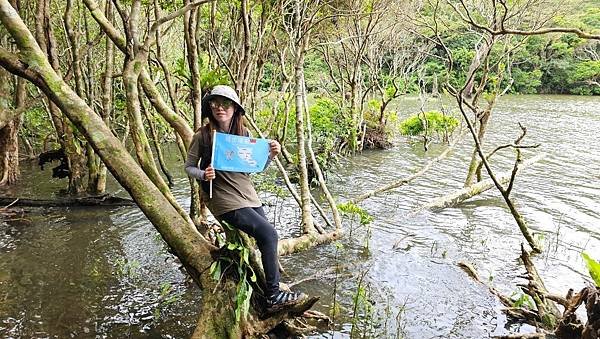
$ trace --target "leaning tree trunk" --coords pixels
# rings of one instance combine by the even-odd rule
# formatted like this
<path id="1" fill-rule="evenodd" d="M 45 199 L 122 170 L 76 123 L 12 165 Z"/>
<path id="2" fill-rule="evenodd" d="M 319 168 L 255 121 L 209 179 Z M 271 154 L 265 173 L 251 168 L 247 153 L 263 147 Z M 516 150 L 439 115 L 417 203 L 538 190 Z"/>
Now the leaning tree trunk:
<path id="1" fill-rule="evenodd" d="M 464 187 L 451 193 L 435 199 L 420 206 L 412 211 L 411 214 L 415 214 L 424 210 L 430 210 L 437 211 L 445 208 L 457 206 L 464 201 L 482 193 L 496 186 L 492 179 L 486 179 L 467 187 Z M 519 165 L 517 172 L 518 173 L 522 170 L 536 163 L 544 158 L 546 154 L 540 154 L 525 161 Z M 511 179 L 513 175 L 512 170 L 507 172 L 501 173 L 496 177 L 499 183 L 504 184 L 508 183 Z"/>

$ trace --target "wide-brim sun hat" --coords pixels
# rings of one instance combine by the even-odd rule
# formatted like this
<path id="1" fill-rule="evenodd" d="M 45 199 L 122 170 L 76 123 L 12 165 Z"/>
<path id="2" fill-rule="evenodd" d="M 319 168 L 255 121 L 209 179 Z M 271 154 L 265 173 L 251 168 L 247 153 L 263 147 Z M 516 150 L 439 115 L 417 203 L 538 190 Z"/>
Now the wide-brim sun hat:
<path id="1" fill-rule="evenodd" d="M 240 101 L 239 97 L 236 92 L 232 87 L 225 85 L 216 85 L 208 94 L 203 97 L 201 105 L 202 117 L 208 117 L 212 112 L 209 103 L 213 98 L 218 97 L 223 97 L 228 99 L 232 101 L 237 105 L 238 109 L 237 111 L 242 115 L 246 114 L 243 106 Z"/>

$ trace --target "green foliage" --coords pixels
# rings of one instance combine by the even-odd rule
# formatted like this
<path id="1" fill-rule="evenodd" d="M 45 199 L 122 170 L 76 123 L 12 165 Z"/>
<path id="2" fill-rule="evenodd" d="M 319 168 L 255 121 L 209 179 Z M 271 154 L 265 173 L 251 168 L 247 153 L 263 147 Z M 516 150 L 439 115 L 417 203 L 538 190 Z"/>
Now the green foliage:
<path id="1" fill-rule="evenodd" d="M 51 119 L 48 117 L 48 113 L 41 107 L 35 107 L 24 112 L 23 117 L 23 123 L 19 131 L 21 135 L 31 141 L 33 147 L 41 149 L 43 146 L 43 141 L 47 135 L 53 132 L 53 127 Z"/>
<path id="2" fill-rule="evenodd" d="M 569 77 L 571 82 L 570 85 L 572 86 L 571 93 L 583 95 L 600 95 L 600 86 L 596 85 L 590 85 L 591 82 L 600 83 L 600 60 L 589 60 L 587 61 L 578 62 L 574 67 L 570 68 Z"/>
<path id="3" fill-rule="evenodd" d="M 487 76 L 489 81 L 485 90 L 489 92 L 497 92 L 510 85 L 509 91 L 516 93 L 557 93 L 591 95 L 600 95 L 600 86 L 589 85 L 599 80 L 594 63 L 600 50 L 600 43 L 592 39 L 584 39 L 572 34 L 547 34 L 535 36 L 510 36 L 506 43 L 496 44 L 491 51 L 488 65 L 492 66 Z M 427 91 L 431 90 L 436 76 L 441 86 L 446 80 L 457 89 L 463 86 L 477 46 L 481 46 L 479 35 L 468 33 L 460 19 L 453 15 L 453 11 L 437 10 L 438 23 L 444 21 L 444 27 L 438 27 L 440 36 L 452 56 L 451 72 L 446 51 L 442 48 L 433 49 L 431 56 L 425 60 L 422 83 Z M 577 28 L 589 33 L 596 34 L 600 31 L 600 10 L 596 1 L 575 4 L 567 1 L 548 23 L 548 26 Z M 433 21 L 433 8 L 424 5 L 421 14 Z M 481 69 L 474 74 L 476 84 L 482 77 Z M 522 15 L 531 15 L 535 9 L 530 9 Z M 483 22 L 485 18 L 475 16 L 475 20 Z M 502 83 L 498 86 L 493 82 L 501 79 Z M 506 67 L 496 67 L 504 63 Z M 510 49 L 510 53 L 505 53 L 506 49 Z"/>
<path id="4" fill-rule="evenodd" d="M 361 225 L 366 225 L 372 222 L 375 219 L 364 209 L 351 202 L 346 202 L 348 203 L 338 204 L 338 209 L 343 213 L 347 215 L 353 215 L 358 216 L 360 221 Z"/>
<path id="5" fill-rule="evenodd" d="M 533 94 L 538 92 L 538 90 L 542 84 L 541 79 L 543 74 L 541 70 L 537 69 L 530 71 L 525 70 L 517 68 L 513 72 L 513 92 L 525 94 Z"/>
<path id="6" fill-rule="evenodd" d="M 353 297 L 354 308 L 351 333 L 352 333 L 354 337 L 359 337 L 360 329 L 359 331 L 360 319 L 359 320 L 360 313 L 358 312 L 362 311 L 365 323 L 367 323 L 362 325 L 364 326 L 368 325 L 369 319 L 373 312 L 373 306 L 369 299 L 369 293 L 368 288 L 360 284 L 357 288 L 355 293 Z M 366 330 L 361 334 L 365 334 Z"/>
<path id="7" fill-rule="evenodd" d="M 253 177 L 253 182 L 257 191 L 264 192 L 269 192 L 273 194 L 278 197 L 284 197 L 289 196 L 289 191 L 280 185 L 277 181 L 277 173 L 274 171 L 266 171 L 257 176 Z"/>
<path id="8" fill-rule="evenodd" d="M 198 65 L 200 76 L 200 85 L 203 90 L 212 88 L 216 85 L 223 84 L 231 85 L 231 81 L 227 72 L 225 69 L 219 67 L 213 68 L 210 64 L 208 54 L 204 53 L 198 57 Z M 191 73 L 188 66 L 187 60 L 184 58 L 179 58 L 176 62 L 174 73 L 176 75 L 181 79 L 188 88 L 192 88 L 192 80 Z"/>
<path id="9" fill-rule="evenodd" d="M 335 159 L 333 156 L 338 145 L 349 138 L 351 127 L 350 121 L 347 120 L 342 113 L 341 107 L 333 100 L 329 98 L 318 98 L 314 104 L 309 109 L 312 129 L 313 145 L 320 167 L 325 170 L 332 166 L 331 161 Z"/>
<path id="10" fill-rule="evenodd" d="M 225 222 L 221 223 L 227 230 L 227 239 L 225 243 L 226 248 L 231 251 L 237 252 L 238 261 L 236 262 L 227 257 L 222 257 L 217 261 L 213 262 L 209 269 L 209 273 L 214 280 L 220 280 L 223 273 L 221 266 L 225 263 L 230 265 L 234 264 L 237 269 L 239 280 L 236 287 L 235 308 L 234 310 L 236 323 L 247 317 L 249 311 L 251 298 L 253 290 L 251 283 L 255 283 L 257 280 L 256 274 L 250 265 L 249 258 L 251 249 L 245 246 L 243 241 L 238 232 L 234 227 Z M 250 277 L 247 276 L 248 272 L 252 273 Z"/>
<path id="11" fill-rule="evenodd" d="M 118 258 L 115 262 L 116 270 L 116 274 L 121 277 L 126 277 L 132 279 L 136 279 L 139 275 L 138 271 L 140 267 L 140 263 L 136 260 L 128 261 L 124 258 Z"/>
<path id="12" fill-rule="evenodd" d="M 158 303 L 157 307 L 155 308 L 153 313 L 155 321 L 159 319 L 161 315 L 161 311 L 171 304 L 172 304 L 181 299 L 182 293 L 178 293 L 174 290 L 172 285 L 167 282 L 163 282 L 160 286 L 159 292 Z"/>
<path id="13" fill-rule="evenodd" d="M 521 292 L 517 293 L 513 293 L 511 297 L 514 301 L 513 302 L 513 307 L 523 307 L 529 309 L 534 309 L 535 305 L 533 301 L 530 296 Z M 518 295 L 516 299 L 514 298 Z"/>
<path id="14" fill-rule="evenodd" d="M 426 129 L 423 119 L 422 114 L 413 115 L 406 119 L 400 123 L 400 134 L 407 136 L 423 136 L 427 131 L 427 134 L 436 133 L 443 133 L 446 131 L 451 134 L 460 122 L 454 117 L 447 115 L 437 111 L 424 112 L 427 126 Z"/>
<path id="15" fill-rule="evenodd" d="M 600 287 L 600 263 L 592 258 L 584 252 L 583 251 L 582 255 L 590 274 L 596 286 Z"/>

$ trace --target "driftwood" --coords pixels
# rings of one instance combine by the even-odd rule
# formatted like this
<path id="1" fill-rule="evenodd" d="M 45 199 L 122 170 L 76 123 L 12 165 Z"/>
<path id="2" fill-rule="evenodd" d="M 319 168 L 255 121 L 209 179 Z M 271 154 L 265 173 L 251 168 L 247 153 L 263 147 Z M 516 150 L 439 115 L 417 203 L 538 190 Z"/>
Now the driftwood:
<path id="1" fill-rule="evenodd" d="M 109 195 L 102 195 L 100 196 L 91 196 L 67 198 L 45 199 L 27 199 L 3 197 L 0 198 L 0 206 L 8 205 L 15 206 L 44 207 L 68 207 L 91 206 L 130 206 L 135 205 L 134 201 L 130 199 L 121 198 Z"/>
<path id="2" fill-rule="evenodd" d="M 559 322 L 555 334 L 560 338 L 570 338 L 593 339 L 600 338 L 600 288 L 593 286 L 589 286 L 584 288 L 578 293 L 571 297 L 567 296 L 569 304 L 565 309 L 562 319 Z M 578 319 L 575 312 L 583 302 L 586 305 L 587 319 L 585 326 Z"/>
<path id="3" fill-rule="evenodd" d="M 474 196 L 482 193 L 496 186 L 491 179 L 486 179 L 470 186 L 461 189 L 420 206 L 412 211 L 411 214 L 416 214 L 424 210 L 440 210 L 449 207 L 453 207 Z M 527 160 L 518 166 L 517 173 L 542 159 L 547 155 L 544 154 L 540 154 Z M 513 175 L 513 171 L 507 171 L 496 178 L 503 184 L 508 183 Z"/>
<path id="4" fill-rule="evenodd" d="M 528 273 L 522 277 L 528 280 L 527 286 L 520 283 L 519 287 L 532 298 L 536 305 L 535 309 L 530 309 L 522 307 L 514 307 L 511 299 L 503 295 L 480 279 L 474 268 L 468 263 L 457 263 L 473 279 L 489 288 L 490 292 L 498 297 L 502 304 L 507 307 L 502 310 L 510 317 L 538 327 L 537 333 L 503 335 L 494 337 L 498 339 L 525 338 L 546 338 L 546 334 L 561 339 L 600 339 L 600 288 L 593 286 L 584 287 L 579 293 L 573 294 L 572 288 L 564 298 L 550 294 L 545 288 L 542 280 L 528 254 L 522 246 L 521 258 Z M 577 317 L 576 311 L 585 302 L 588 322 L 584 325 Z M 564 308 L 564 312 L 560 314 L 554 302 L 561 304 Z M 544 328 L 539 328 L 540 324 Z"/>
<path id="5" fill-rule="evenodd" d="M 412 175 L 402 178 L 396 180 L 379 187 L 371 191 L 362 194 L 358 196 L 351 199 L 350 202 L 357 204 L 362 201 L 367 199 L 377 194 L 385 192 L 399 187 L 409 183 L 415 179 L 421 176 L 431 169 L 434 164 L 447 157 L 454 148 L 457 143 L 464 137 L 464 133 L 460 133 L 446 149 L 440 154 L 435 158 L 431 160 L 418 171 Z"/>

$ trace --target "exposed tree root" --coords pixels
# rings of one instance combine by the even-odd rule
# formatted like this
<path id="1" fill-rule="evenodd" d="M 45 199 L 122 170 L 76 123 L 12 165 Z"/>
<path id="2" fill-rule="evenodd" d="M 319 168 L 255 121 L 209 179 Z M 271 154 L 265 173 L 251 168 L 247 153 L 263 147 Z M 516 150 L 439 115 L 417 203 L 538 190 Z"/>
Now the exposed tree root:
<path id="1" fill-rule="evenodd" d="M 466 263 L 458 263 L 459 267 L 466 271 L 468 275 L 478 282 L 487 286 L 492 294 L 496 295 L 505 307 L 503 311 L 512 318 L 538 327 L 539 333 L 521 334 L 515 334 L 493 337 L 506 339 L 513 338 L 544 338 L 550 334 L 561 339 L 600 339 L 600 291 L 598 287 L 590 286 L 583 288 L 580 292 L 575 294 L 570 289 L 565 297 L 549 294 L 529 257 L 528 253 L 523 248 L 521 257 L 528 273 L 522 278 L 527 279 L 528 283 L 519 285 L 526 294 L 532 297 L 536 307 L 532 309 L 521 307 L 514 307 L 511 299 L 501 294 L 494 288 L 489 286 L 480 279 L 472 266 Z M 585 302 L 588 321 L 585 325 L 578 319 L 575 312 Z M 564 312 L 561 314 L 556 306 L 555 302 L 564 306 Z"/>
<path id="2" fill-rule="evenodd" d="M 214 293 L 207 291 L 203 296 L 200 317 L 194 332 L 191 338 L 237 338 L 260 337 L 276 328 L 285 321 L 297 317 L 301 316 L 317 302 L 319 298 L 315 297 L 307 298 L 294 305 L 273 313 L 267 313 L 265 306 L 264 299 L 256 294 L 253 297 L 253 307 L 248 315 L 247 319 L 241 319 L 240 323 L 236 323 L 234 313 L 234 302 L 236 295 L 236 289 L 235 285 L 231 280 L 222 285 L 220 289 Z M 224 299 L 222 295 L 226 295 L 229 297 Z"/>
<path id="3" fill-rule="evenodd" d="M 367 126 L 365 133 L 363 144 L 363 150 L 368 149 L 388 149 L 392 147 L 392 143 L 390 142 L 389 137 L 385 130 L 385 125 L 378 125 L 374 127 Z"/>

